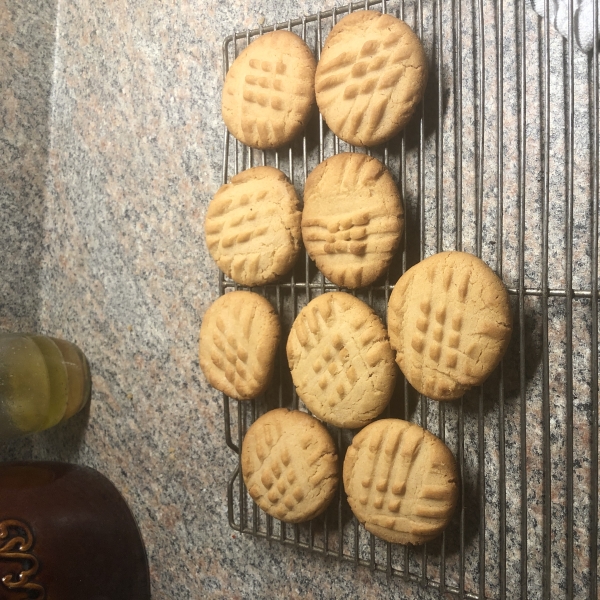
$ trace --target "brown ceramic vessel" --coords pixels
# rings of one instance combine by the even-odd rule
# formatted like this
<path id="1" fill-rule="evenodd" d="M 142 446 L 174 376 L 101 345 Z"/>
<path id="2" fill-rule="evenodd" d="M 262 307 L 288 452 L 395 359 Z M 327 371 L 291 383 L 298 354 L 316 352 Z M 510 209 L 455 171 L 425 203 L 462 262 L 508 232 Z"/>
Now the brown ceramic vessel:
<path id="1" fill-rule="evenodd" d="M 111 482 L 98 472 L 87 467 L 49 462 L 0 463 L 0 600 L 150 600 L 150 592 L 148 566 L 145 549 L 135 520 L 123 498 Z"/>

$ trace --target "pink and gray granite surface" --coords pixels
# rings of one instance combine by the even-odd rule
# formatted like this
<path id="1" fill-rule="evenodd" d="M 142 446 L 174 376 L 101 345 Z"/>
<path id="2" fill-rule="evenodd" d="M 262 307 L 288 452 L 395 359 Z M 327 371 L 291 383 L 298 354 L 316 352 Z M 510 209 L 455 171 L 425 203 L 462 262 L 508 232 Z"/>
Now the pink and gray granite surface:
<path id="1" fill-rule="evenodd" d="M 218 272 L 206 249 L 202 224 L 209 200 L 222 182 L 223 128 L 220 113 L 223 38 L 230 33 L 332 8 L 334 1 L 212 0 L 106 0 L 0 0 L 0 331 L 38 331 L 75 341 L 91 360 L 94 392 L 90 408 L 52 431 L 0 445 L 0 460 L 38 459 L 74 462 L 97 468 L 117 485 L 137 518 L 148 550 L 154 599 L 237 598 L 434 598 L 439 594 L 403 580 L 235 533 L 229 528 L 226 502 L 227 482 L 236 465 L 236 456 L 225 444 L 222 400 L 202 376 L 197 359 L 198 328 L 205 310 L 218 295 Z M 436 147 L 438 74 L 433 68 L 428 98 L 423 157 L 431 169 L 425 175 L 421 240 L 425 254 L 456 247 L 456 205 L 461 199 L 463 249 L 476 252 L 476 194 L 483 199 L 482 255 L 513 289 L 518 286 L 519 162 L 519 60 L 527 65 L 528 145 L 525 214 L 525 287 L 539 288 L 542 256 L 541 180 L 543 121 L 540 69 L 543 63 L 540 20 L 527 5 L 525 56 L 516 51 L 517 16 L 513 4 L 505 6 L 503 116 L 503 235 L 498 236 L 496 3 L 485 1 L 485 138 L 478 150 L 479 121 L 473 99 L 479 83 L 473 62 L 480 59 L 472 32 L 476 13 L 465 7 L 463 30 L 463 114 L 456 115 L 456 58 L 452 34 L 453 3 L 442 1 L 441 95 L 444 107 L 442 156 Z M 466 547 L 464 577 L 466 589 L 477 594 L 480 569 L 478 540 L 485 544 L 486 597 L 500 597 L 504 576 L 508 598 L 521 596 L 521 485 L 527 485 L 528 594 L 533 598 L 542 597 L 543 506 L 552 506 L 552 597 L 563 597 L 566 583 L 565 482 L 565 298 L 549 300 L 549 322 L 552 474 L 543 474 L 542 422 L 541 299 L 531 295 L 524 302 L 524 329 L 517 329 L 505 363 L 506 493 L 499 494 L 499 405 L 497 376 L 481 409 L 477 395 L 446 407 L 444 432 L 456 454 L 458 416 L 464 422 Z M 590 298 L 574 302 L 575 502 L 574 591 L 590 588 L 590 453 L 592 396 L 590 390 Z M 590 187 L 589 58 L 579 53 L 575 59 L 576 106 L 573 288 L 590 289 L 592 243 Z M 550 287 L 565 286 L 565 183 L 564 48 L 561 36 L 552 32 L 551 202 L 549 247 Z M 406 204 L 409 228 L 406 242 L 418 255 L 418 128 L 407 137 Z M 430 401 L 406 415 L 439 433 L 439 407 Z M 424 41 L 433 64 L 439 52 L 433 41 L 437 12 L 425 7 Z M 437 237 L 436 155 L 444 162 L 442 235 Z M 456 193 L 457 122 L 463 135 L 462 195 Z M 448 545 L 448 582 L 458 583 L 458 547 Z M 526 476 L 521 471 L 521 404 L 526 407 Z M 526 355 L 525 389 L 519 388 L 519 341 Z M 543 477 L 552 477 L 552 501 L 543 503 Z M 481 189 L 476 177 L 478 156 L 486 157 Z M 415 3 L 406 2 L 407 21 L 414 25 Z M 484 466 L 484 507 L 478 473 L 481 460 Z M 500 531 L 500 507 L 505 506 L 506 532 Z M 506 551 L 506 571 L 499 568 L 501 547 Z M 448 534 L 457 537 L 459 517 Z"/>

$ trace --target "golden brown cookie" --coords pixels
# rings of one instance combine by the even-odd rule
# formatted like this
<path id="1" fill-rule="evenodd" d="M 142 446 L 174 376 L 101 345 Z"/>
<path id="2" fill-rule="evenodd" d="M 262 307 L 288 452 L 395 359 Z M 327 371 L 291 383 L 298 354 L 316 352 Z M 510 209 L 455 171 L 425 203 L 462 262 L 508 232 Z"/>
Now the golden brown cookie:
<path id="1" fill-rule="evenodd" d="M 444 252 L 429 257 L 408 270 L 397 283 L 390 297 L 388 309 L 388 325 L 391 344 L 396 351 L 396 361 L 412 386 L 419 392 L 437 400 L 451 400 L 461 397 L 467 390 L 484 382 L 500 361 L 509 343 L 512 329 L 512 321 L 507 290 L 501 281 L 485 263 L 473 255 L 462 252 Z"/>
<path id="2" fill-rule="evenodd" d="M 280 337 L 280 326 L 278 316 L 270 303 L 264 298 L 255 293 L 246 291 L 235 291 L 226 294 L 215 301 L 206 312 L 201 326 L 199 340 L 199 359 L 202 370 L 211 385 L 231 397 L 240 400 L 252 399 L 263 392 L 268 385 L 273 372 L 275 356 Z"/>
<path id="3" fill-rule="evenodd" d="M 369 285 L 386 271 L 399 244 L 403 229 L 403 209 L 400 193 L 389 172 L 381 162 L 364 154 L 352 153 L 343 153 L 332 157 L 319 164 L 308 176 L 305 187 L 302 220 L 302 235 L 307 252 L 322 273 L 331 281 L 337 285 L 354 289 Z"/>
<path id="4" fill-rule="evenodd" d="M 427 59 L 422 45 L 419 39 L 406 23 L 392 16 L 373 11 L 358 11 L 348 15 L 335 25 L 326 40 L 316 72 L 315 84 L 317 104 L 327 124 L 336 135 L 350 144 L 361 146 L 372 146 L 386 142 L 403 129 L 414 113 L 424 94 L 428 75 Z"/>
<path id="5" fill-rule="evenodd" d="M 438 438 L 417 425 L 399 419 L 383 419 L 368 425 L 356 435 L 346 454 L 343 469 L 343 481 L 349 504 L 356 517 L 371 533 L 389 542 L 405 544 L 420 544 L 437 537 L 448 524 L 456 506 L 458 494 L 458 471 L 454 457 L 448 447 Z"/>
<path id="6" fill-rule="evenodd" d="M 393 392 L 396 378 L 396 367 L 386 331 L 380 319 L 370 307 L 350 294 L 339 292 L 321 294 L 301 310 L 291 329 L 286 349 L 293 380 L 299 396 L 310 410 L 319 418 L 338 427 L 355 428 L 363 426 L 371 421 L 385 409 Z"/>
<path id="7" fill-rule="evenodd" d="M 208 207 L 205 222 L 205 230 L 208 249 L 219 267 L 226 275 L 241 285 L 252 286 L 264 285 L 277 279 L 291 269 L 299 253 L 301 233 L 301 213 L 298 207 L 299 202 L 293 186 L 280 170 L 267 166 L 262 166 L 246 170 L 232 178 L 231 183 L 221 186 Z"/>
<path id="8" fill-rule="evenodd" d="M 306 43 L 294 33 L 282 29 L 260 36 L 238 55 L 227 74 L 222 95 L 222 116 L 229 131 L 239 140 L 249 146 L 263 149 L 276 148 L 289 142 L 301 133 L 310 117 L 315 103 L 314 80 L 316 62 Z"/>
<path id="9" fill-rule="evenodd" d="M 338 458 L 333 440 L 325 427 L 310 415 L 299 411 L 291 411 L 282 408 L 270 411 L 259 418 L 249 429 L 243 441 L 241 456 L 242 475 L 251 497 L 266 513 L 283 521 L 294 523 L 310 520 L 323 512 L 334 496 L 338 483 Z"/>

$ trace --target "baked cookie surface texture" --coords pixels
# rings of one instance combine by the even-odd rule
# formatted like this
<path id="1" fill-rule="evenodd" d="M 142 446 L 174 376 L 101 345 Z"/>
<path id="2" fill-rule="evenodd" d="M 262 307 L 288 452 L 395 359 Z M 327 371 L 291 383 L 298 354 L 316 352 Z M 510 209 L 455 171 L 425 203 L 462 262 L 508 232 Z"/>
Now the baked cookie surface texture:
<path id="1" fill-rule="evenodd" d="M 299 396 L 312 413 L 320 419 L 338 427 L 357 428 L 369 423 L 385 409 L 393 392 L 396 378 L 396 367 L 386 331 L 380 319 L 370 307 L 350 294 L 339 292 L 321 294 L 301 310 L 293 325 L 288 338 L 286 350 L 293 381 Z"/>
<path id="2" fill-rule="evenodd" d="M 357 11 L 346 16 L 333 27 L 325 43 L 316 72 L 315 84 L 317 104 L 328 126 L 338 137 L 351 144 L 361 146 L 372 146 L 386 142 L 403 129 L 414 113 L 424 94 L 428 75 L 427 59 L 420 40 L 407 24 L 397 18 L 374 11 Z"/>
<path id="3" fill-rule="evenodd" d="M 308 176 L 305 187 L 302 220 L 302 236 L 307 252 L 322 273 L 336 285 L 353 289 L 369 285 L 382 275 L 388 267 L 399 244 L 404 224 L 402 201 L 399 191 L 390 173 L 380 161 L 364 154 L 354 153 L 342 153 L 323 161 Z"/>
<path id="4" fill-rule="evenodd" d="M 390 297 L 388 308 L 388 329 L 392 346 L 396 351 L 396 360 L 407 379 L 417 391 L 437 400 L 450 400 L 459 398 L 470 388 L 481 384 L 492 373 L 504 354 L 509 343 L 512 329 L 512 320 L 507 289 L 495 273 L 479 258 L 465 252 L 443 252 L 425 259 L 407 271 L 398 281 Z"/>
<path id="5" fill-rule="evenodd" d="M 276 148 L 288 143 L 301 133 L 310 117 L 315 103 L 314 80 L 316 62 L 306 43 L 294 33 L 282 29 L 260 36 L 241 52 L 227 73 L 222 94 L 222 116 L 229 131 L 239 140 L 249 146 L 264 149 Z"/>
<path id="6" fill-rule="evenodd" d="M 343 469 L 343 482 L 350 506 L 355 515 L 368 531 L 389 542 L 405 544 L 421 544 L 436 537 L 449 523 L 456 505 L 458 494 L 458 472 L 455 459 L 446 445 L 438 438 L 417 425 L 397 419 L 382 419 L 367 426 L 356 435 L 346 454 Z"/>
<path id="7" fill-rule="evenodd" d="M 304 412 L 287 410 L 282 408 L 270 411 L 261 416 L 248 430 L 242 444 L 241 461 L 243 479 L 252 498 L 266 513 L 283 521 L 294 523 L 310 520 L 323 512 L 335 495 L 338 482 L 338 458 L 334 442 L 326 428 L 317 420 Z"/>
<path id="8" fill-rule="evenodd" d="M 209 307 L 204 316 L 200 330 L 199 343 L 199 357 L 201 369 L 212 386 L 233 398 L 243 400 L 254 398 L 266 389 L 273 373 L 275 356 L 281 333 L 279 319 L 272 305 L 264 298 L 256 293 L 245 291 L 234 291 L 221 296 Z"/>
<path id="9" fill-rule="evenodd" d="M 246 170 L 232 178 L 231 182 L 220 188 L 208 206 L 205 223 L 206 240 L 209 252 L 221 270 L 229 277 L 241 285 L 252 286 L 264 285 L 276 280 L 291 269 L 298 255 L 301 245 L 301 215 L 298 198 L 293 187 L 287 178 L 280 170 L 267 166 L 262 166 Z"/>

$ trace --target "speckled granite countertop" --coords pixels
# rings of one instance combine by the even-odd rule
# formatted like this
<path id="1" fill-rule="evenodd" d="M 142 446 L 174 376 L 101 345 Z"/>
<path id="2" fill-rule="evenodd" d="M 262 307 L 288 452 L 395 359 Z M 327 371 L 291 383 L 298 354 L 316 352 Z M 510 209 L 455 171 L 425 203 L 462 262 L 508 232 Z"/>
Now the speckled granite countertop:
<path id="1" fill-rule="evenodd" d="M 334 6 L 333 0 L 289 0 L 180 1 L 0 0 L 0 240 L 0 331 L 40 331 L 77 342 L 91 360 L 94 395 L 89 409 L 56 429 L 0 446 L 0 460 L 36 459 L 69 461 L 89 465 L 107 475 L 124 495 L 140 525 L 149 557 L 155 599 L 220 598 L 436 598 L 439 594 L 409 582 L 236 533 L 229 529 L 226 505 L 227 482 L 236 465 L 236 455 L 225 446 L 222 401 L 200 373 L 197 357 L 197 333 L 204 311 L 218 295 L 218 272 L 204 245 L 203 222 L 206 206 L 221 182 L 223 131 L 219 105 L 222 76 L 222 40 L 232 31 L 285 20 Z M 516 474 L 507 481 L 507 588 L 516 598 L 520 589 L 519 556 L 519 410 L 518 393 L 510 390 L 507 399 L 507 472 Z M 538 447 L 540 412 L 540 360 L 527 358 L 527 399 L 531 496 L 530 552 L 541 553 L 541 451 Z M 492 408 L 484 430 L 491 462 L 486 462 L 486 517 L 491 524 L 486 556 L 491 563 L 498 557 L 497 408 Z M 510 139 L 516 138 L 518 104 L 512 65 L 519 55 L 506 37 L 505 168 L 509 178 L 519 157 Z M 519 283 L 515 256 L 518 209 L 516 181 L 505 181 L 504 278 L 510 287 Z M 526 287 L 539 287 L 540 212 L 528 214 Z M 527 348 L 538 348 L 541 324 L 536 298 L 526 300 Z M 494 165 L 497 139 L 493 133 L 495 65 L 487 62 L 491 132 L 484 147 Z M 590 254 L 577 245 L 574 287 L 589 287 Z M 526 31 L 534 54 L 528 76 L 539 68 L 539 20 L 531 10 Z M 550 341 L 564 339 L 564 305 L 550 304 Z M 575 392 L 588 399 L 580 418 L 589 413 L 589 373 L 575 359 Z M 551 223 L 550 261 L 564 261 L 564 229 Z M 560 420 L 565 401 L 556 400 L 559 423 L 552 453 L 555 474 L 564 460 Z M 574 564 L 584 586 L 590 563 L 583 532 Z M 530 137 L 540 142 L 539 91 L 534 82 Z M 472 204 L 465 207 L 464 249 L 475 251 Z M 539 152 L 528 157 L 529 197 L 537 196 Z M 541 596 L 540 556 L 527 581 L 531 598 Z M 477 399 L 465 407 L 465 437 L 477 443 L 477 428 L 469 429 L 469 415 L 477 417 Z M 484 201 L 495 207 L 497 192 L 492 174 L 484 174 Z M 589 315 L 586 328 L 574 333 L 584 360 L 589 360 Z M 465 139 L 475 139 L 473 108 L 463 111 Z M 452 248 L 455 226 L 451 216 L 444 222 L 443 249 Z M 499 596 L 498 570 L 492 565 L 486 596 Z M 482 253 L 496 268 L 494 240 L 484 235 Z M 564 590 L 563 554 L 551 583 L 554 590 Z M 463 194 L 476 189 L 477 182 L 467 164 L 464 169 Z M 576 181 L 584 218 L 589 221 L 590 205 L 581 189 L 590 183 Z M 564 394 L 564 373 L 551 378 L 551 396 Z M 578 86 L 588 80 L 584 56 L 576 58 Z M 423 242 L 426 253 L 436 251 L 435 231 L 427 229 Z M 564 529 L 555 513 L 557 552 L 564 550 Z M 467 491 L 479 495 L 476 457 Z M 562 39 L 552 33 L 553 60 L 561 61 Z M 477 591 L 476 575 L 468 559 L 464 569 L 471 589 Z M 556 474 L 556 511 L 560 511 L 564 485 Z M 551 286 L 565 285 L 559 269 L 551 269 Z M 435 225 L 435 200 L 425 208 L 425 217 Z M 447 102 L 454 75 L 446 72 L 443 82 Z M 443 144 L 452 177 L 454 148 Z M 553 141 L 553 161 L 561 162 L 560 139 Z M 486 3 L 486 24 L 495 22 L 493 3 Z M 450 27 L 451 9 L 444 4 L 444 30 Z M 576 240 L 590 240 L 589 229 L 575 231 Z M 506 8 L 507 28 L 514 27 L 513 8 Z M 469 68 L 473 48 L 465 48 L 465 73 Z M 454 216 L 452 192 L 445 208 Z M 562 341 L 552 347 L 562 361 Z M 406 197 L 407 206 L 416 211 L 414 197 Z M 590 140 L 584 135 L 575 142 L 587 147 Z M 473 92 L 474 84 L 465 84 L 465 96 Z M 585 110 L 578 117 L 585 133 Z M 455 418 L 454 408 L 448 408 L 448 422 Z M 577 153 L 576 163 L 590 159 Z"/>

